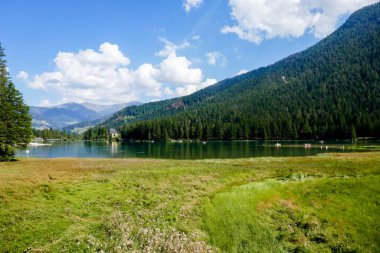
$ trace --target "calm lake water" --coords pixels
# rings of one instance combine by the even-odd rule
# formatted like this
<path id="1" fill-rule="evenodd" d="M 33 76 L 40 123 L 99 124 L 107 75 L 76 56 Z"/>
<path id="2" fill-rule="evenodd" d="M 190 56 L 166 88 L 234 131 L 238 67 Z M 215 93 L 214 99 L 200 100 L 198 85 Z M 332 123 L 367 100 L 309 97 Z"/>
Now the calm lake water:
<path id="1" fill-rule="evenodd" d="M 223 142 L 219 141 L 215 141 L 204 143 L 200 142 L 178 143 L 143 143 L 113 142 L 109 143 L 103 142 L 79 141 L 73 142 L 66 142 L 62 141 L 54 142 L 49 146 L 28 147 L 29 153 L 24 150 L 16 152 L 16 156 L 21 157 L 51 158 L 60 157 L 80 157 L 141 158 L 159 158 L 182 159 L 232 158 L 262 157 L 269 156 L 306 156 L 332 152 L 353 152 L 346 147 L 353 145 L 352 141 L 327 141 L 322 144 L 317 141 L 270 141 L 266 142 L 258 141 L 229 141 Z M 379 144 L 379 142 L 361 142 L 360 145 L 370 145 Z M 304 143 L 311 143 L 311 148 L 304 148 Z M 275 143 L 281 143 L 281 147 L 275 147 Z"/>

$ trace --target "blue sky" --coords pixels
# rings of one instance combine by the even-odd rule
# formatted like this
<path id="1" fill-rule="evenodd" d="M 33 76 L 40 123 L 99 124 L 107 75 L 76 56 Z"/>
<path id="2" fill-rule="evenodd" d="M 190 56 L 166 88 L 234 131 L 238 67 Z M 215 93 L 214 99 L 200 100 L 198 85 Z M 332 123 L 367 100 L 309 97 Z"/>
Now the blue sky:
<path id="1" fill-rule="evenodd" d="M 135 100 L 146 102 L 189 94 L 223 79 L 234 76 L 238 73 L 268 65 L 288 55 L 302 50 L 314 44 L 330 33 L 345 20 L 349 14 L 357 9 L 377 1 L 371 0 L 300 1 L 282 0 L 154 0 L 125 1 L 121 0 L 64 0 L 60 1 L 38 0 L 2 0 L 0 4 L 2 11 L 0 18 L 0 42 L 5 49 L 10 73 L 16 86 L 24 95 L 25 102 L 30 105 L 52 105 L 67 102 L 90 102 L 106 104 L 126 102 Z"/>

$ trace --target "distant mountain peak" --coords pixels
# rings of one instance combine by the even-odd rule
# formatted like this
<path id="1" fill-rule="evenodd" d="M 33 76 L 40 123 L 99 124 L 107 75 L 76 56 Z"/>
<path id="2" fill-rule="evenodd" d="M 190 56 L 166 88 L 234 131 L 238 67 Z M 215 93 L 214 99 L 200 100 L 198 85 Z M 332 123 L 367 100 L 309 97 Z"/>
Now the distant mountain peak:
<path id="1" fill-rule="evenodd" d="M 103 118 L 108 117 L 114 113 L 130 105 L 139 105 L 143 103 L 139 102 L 132 102 L 120 104 L 104 105 L 97 104 L 91 103 L 84 103 L 68 102 L 66 103 L 49 107 L 40 107 L 30 106 L 30 113 L 33 119 L 33 127 L 41 129 L 44 128 L 50 128 L 60 129 L 77 123 L 98 120 Z"/>

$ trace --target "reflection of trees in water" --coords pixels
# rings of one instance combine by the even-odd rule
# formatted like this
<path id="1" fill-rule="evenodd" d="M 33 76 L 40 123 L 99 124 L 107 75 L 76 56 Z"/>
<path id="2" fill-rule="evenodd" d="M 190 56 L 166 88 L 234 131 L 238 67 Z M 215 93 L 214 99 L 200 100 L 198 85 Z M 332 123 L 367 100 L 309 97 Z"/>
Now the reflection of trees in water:
<path id="1" fill-rule="evenodd" d="M 263 147 L 260 142 L 246 141 L 234 141 L 232 142 L 208 142 L 204 144 L 199 142 L 171 143 L 150 143 L 146 144 L 145 157 L 180 159 L 194 159 L 217 158 L 238 158 L 276 155 L 277 151 L 271 147 Z"/>
<path id="2" fill-rule="evenodd" d="M 329 152 L 348 152 L 350 150 L 334 149 L 334 146 L 350 146 L 351 142 L 327 142 L 323 145 L 329 145 L 329 149 L 320 149 L 320 143 L 313 142 L 312 148 L 304 149 L 304 142 L 289 141 L 276 141 L 272 142 L 252 141 L 217 141 L 204 143 L 200 142 L 167 143 L 119 142 L 75 141 L 77 142 L 56 142 L 51 146 L 31 147 L 29 157 L 38 157 L 42 158 L 57 157 L 107 157 L 130 158 L 154 158 L 177 159 L 209 159 L 261 157 L 266 156 L 297 156 L 312 155 Z M 19 151 L 16 156 L 26 156 L 26 153 Z M 279 148 L 274 146 L 277 142 L 281 142 L 282 146 Z M 360 145 L 369 145 L 367 143 Z"/>

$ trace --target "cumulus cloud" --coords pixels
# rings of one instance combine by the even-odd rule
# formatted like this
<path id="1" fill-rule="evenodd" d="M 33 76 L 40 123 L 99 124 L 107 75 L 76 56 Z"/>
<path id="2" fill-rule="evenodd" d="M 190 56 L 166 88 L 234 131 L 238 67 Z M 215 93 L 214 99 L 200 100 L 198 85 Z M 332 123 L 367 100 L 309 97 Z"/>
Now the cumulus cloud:
<path id="1" fill-rule="evenodd" d="M 29 76 L 29 75 L 28 73 L 24 71 L 20 71 L 17 76 L 17 78 L 21 80 L 21 81 L 25 81 L 28 80 Z"/>
<path id="2" fill-rule="evenodd" d="M 50 102 L 49 100 L 45 99 L 43 100 L 41 100 L 39 104 L 38 105 L 38 106 L 43 107 L 49 107 L 53 106 Z"/>
<path id="3" fill-rule="evenodd" d="M 192 68 L 192 62 L 183 56 L 177 56 L 176 50 L 180 49 L 190 47 L 189 43 L 185 42 L 179 45 L 174 44 L 171 42 L 166 40 L 162 40 L 165 44 L 165 48 L 156 54 L 165 57 L 167 57 L 160 63 L 159 70 L 159 79 L 161 83 L 171 84 L 172 87 L 168 87 L 168 86 L 164 88 L 164 94 L 170 96 L 182 96 L 190 94 L 196 91 L 204 88 L 217 82 L 217 80 L 208 78 L 204 81 L 203 71 L 199 68 Z"/>
<path id="4" fill-rule="evenodd" d="M 54 60 L 55 66 L 55 71 L 47 72 L 30 77 L 28 73 L 24 71 L 20 71 L 18 75 L 19 79 L 25 81 L 30 88 L 50 91 L 53 90 L 62 94 L 62 102 L 72 101 L 77 102 L 90 102 L 106 104 L 126 102 L 136 100 L 141 100 L 145 101 L 154 99 L 158 99 L 182 95 L 187 95 L 217 81 L 213 79 L 205 79 L 201 69 L 192 67 L 192 62 L 185 57 L 177 55 L 177 50 L 189 47 L 189 43 L 185 42 L 177 45 L 165 39 L 160 39 L 164 44 L 164 48 L 155 54 L 163 59 L 156 65 L 145 63 L 134 69 L 129 68 L 130 59 L 122 53 L 118 46 L 107 42 L 100 45 L 99 51 L 95 51 L 91 49 L 82 50 L 78 52 L 59 52 Z"/>
<path id="5" fill-rule="evenodd" d="M 186 0 L 183 4 L 183 6 L 186 12 L 189 12 L 191 9 L 196 8 L 197 8 L 203 4 L 203 0 Z"/>
<path id="6" fill-rule="evenodd" d="M 175 54 L 171 54 L 165 59 L 160 63 L 161 77 L 163 82 L 177 84 L 177 85 L 186 84 L 197 84 L 201 82 L 203 78 L 202 70 L 198 68 L 191 68 L 191 62 L 185 57 L 180 57 Z"/>
<path id="7" fill-rule="evenodd" d="M 160 71 L 150 64 L 143 64 L 135 71 L 133 79 L 134 83 L 139 87 L 146 91 L 148 96 L 159 97 L 162 95 L 161 88 L 162 84 L 158 81 L 156 80 L 158 79 L 160 75 Z"/>
<path id="8" fill-rule="evenodd" d="M 214 51 L 206 54 L 207 59 L 207 63 L 210 65 L 216 65 L 219 60 L 220 65 L 224 66 L 227 62 L 227 60 L 225 56 L 220 52 L 216 51 Z"/>
<path id="9" fill-rule="evenodd" d="M 278 37 L 282 38 L 287 37 L 299 37 L 303 35 L 307 32 L 313 33 L 315 37 L 322 38 L 329 34 L 336 28 L 339 18 L 369 4 L 377 2 L 379 0 L 317 0 L 313 1 L 303 0 L 229 0 L 229 4 L 232 10 L 231 16 L 234 21 L 235 25 L 226 25 L 220 31 L 225 34 L 233 33 L 242 39 L 259 44 L 265 39 L 270 39 Z"/>

